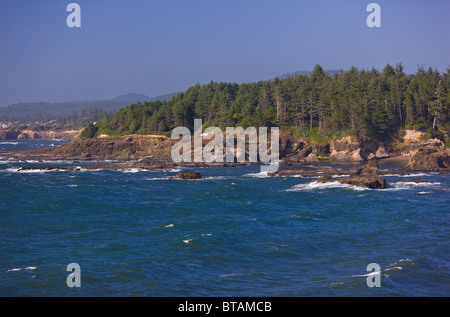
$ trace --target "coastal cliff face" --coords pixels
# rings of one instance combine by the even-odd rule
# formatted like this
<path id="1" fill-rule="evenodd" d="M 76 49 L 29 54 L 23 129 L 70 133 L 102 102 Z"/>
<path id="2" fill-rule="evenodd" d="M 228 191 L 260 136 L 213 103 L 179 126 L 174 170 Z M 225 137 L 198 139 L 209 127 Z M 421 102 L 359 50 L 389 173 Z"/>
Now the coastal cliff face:
<path id="1" fill-rule="evenodd" d="M 441 141 L 436 139 L 432 139 L 424 143 L 416 144 L 410 154 L 410 158 L 407 166 L 411 168 L 421 170 L 438 171 L 441 169 L 450 169 L 450 151 L 445 149 L 445 144 Z"/>
<path id="2" fill-rule="evenodd" d="M 408 167 L 420 170 L 426 170 L 450 168 L 449 150 L 445 149 L 444 143 L 436 139 L 425 142 L 417 142 L 417 140 L 407 140 L 401 150 L 396 149 L 392 146 L 372 141 L 361 142 L 355 137 L 349 136 L 327 143 L 321 144 L 300 138 L 295 138 L 283 132 L 280 136 L 280 142 L 279 155 L 282 165 L 314 164 L 322 161 L 337 162 L 358 162 L 376 160 L 392 157 L 401 157 L 405 162 L 409 161 Z M 0 156 L 24 160 L 96 160 L 141 161 L 142 164 L 174 165 L 171 155 L 172 148 L 179 141 L 160 135 L 130 135 L 121 137 L 107 137 L 85 140 L 77 139 L 55 148 L 8 152 L 0 153 Z M 63 136 L 56 134 L 48 134 L 47 137 L 59 138 Z M 227 163 L 216 163 L 209 166 L 227 166 Z M 202 166 L 206 164 L 198 164 L 193 162 L 184 165 L 197 166 Z M 38 136 L 26 133 L 33 138 Z M 204 140 L 203 145 L 209 142 Z M 22 131 L 19 135 L 25 135 Z M 7 137 L 13 137 L 13 133 Z"/>
<path id="3" fill-rule="evenodd" d="M 0 140 L 50 140 L 59 139 L 67 141 L 72 141 L 77 139 L 82 130 L 72 130 L 56 132 L 57 131 L 43 131 L 21 130 L 0 130 Z"/>
<path id="4" fill-rule="evenodd" d="M 76 140 L 54 148 L 36 149 L 23 151 L 3 152 L 1 156 L 8 157 L 12 157 L 21 160 L 53 160 L 57 159 L 78 160 L 123 160 L 121 161 L 141 159 L 149 157 L 154 157 L 161 161 L 171 160 L 171 149 L 175 141 L 163 136 L 139 136 L 133 136 L 112 138 L 102 138 L 86 140 Z"/>
<path id="5" fill-rule="evenodd" d="M 346 137 L 324 144 L 311 142 L 301 138 L 296 140 L 285 137 L 282 139 L 280 152 L 286 161 L 291 162 L 301 162 L 310 163 L 319 162 L 321 158 L 326 158 L 331 161 L 360 162 L 375 159 L 381 159 L 390 157 L 396 155 L 391 150 L 387 150 L 388 147 L 384 144 L 373 141 L 360 142 L 355 136 L 346 136 Z"/>
<path id="6" fill-rule="evenodd" d="M 20 134 L 20 132 L 16 130 L 0 130 L 0 140 L 16 140 L 17 138 Z"/>

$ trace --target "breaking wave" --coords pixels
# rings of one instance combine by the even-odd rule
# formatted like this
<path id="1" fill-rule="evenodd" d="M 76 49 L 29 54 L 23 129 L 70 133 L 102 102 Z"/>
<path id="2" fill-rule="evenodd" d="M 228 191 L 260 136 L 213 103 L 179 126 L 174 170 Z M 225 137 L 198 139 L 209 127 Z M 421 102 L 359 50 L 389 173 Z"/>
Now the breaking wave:
<path id="1" fill-rule="evenodd" d="M 19 142 L 0 142 L 1 145 L 18 145 Z"/>
<path id="2" fill-rule="evenodd" d="M 267 172 L 260 172 L 258 173 L 248 173 L 243 175 L 245 176 L 259 178 L 266 178 L 271 177 L 267 175 Z"/>
<path id="3" fill-rule="evenodd" d="M 429 183 L 409 182 L 389 182 L 386 190 L 394 191 L 401 190 L 406 190 L 415 189 L 418 187 L 433 187 L 441 185 L 441 183 L 437 182 Z"/>
<path id="4" fill-rule="evenodd" d="M 400 174 L 386 174 L 382 176 L 386 177 L 417 177 L 430 176 L 440 174 L 438 173 L 431 172 L 429 173 L 414 173 L 402 175 Z"/>
<path id="5" fill-rule="evenodd" d="M 329 182 L 325 183 L 313 182 L 305 184 L 299 184 L 294 186 L 290 189 L 287 190 L 290 191 L 308 191 L 320 189 L 349 189 L 359 191 L 370 190 L 367 188 L 365 188 L 357 186 L 347 184 L 343 184 L 339 182 L 335 181 L 337 182 Z"/>

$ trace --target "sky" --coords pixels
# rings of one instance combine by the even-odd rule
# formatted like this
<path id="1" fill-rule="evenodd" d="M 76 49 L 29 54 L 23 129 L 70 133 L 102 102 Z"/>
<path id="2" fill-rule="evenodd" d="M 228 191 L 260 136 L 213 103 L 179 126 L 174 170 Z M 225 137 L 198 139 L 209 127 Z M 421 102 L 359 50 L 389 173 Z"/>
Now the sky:
<path id="1" fill-rule="evenodd" d="M 349 69 L 352 65 L 362 70 L 374 67 L 381 70 L 386 64 L 403 63 L 406 73 L 415 73 L 418 66 L 431 67 L 445 73 L 450 64 L 450 0 L 371 0 L 127 0 L 1 0 L 0 5 L 0 107 L 22 102 L 59 102 L 79 100 L 103 100 L 129 93 L 145 94 L 151 97 L 185 90 L 197 83 L 220 81 L 240 83 L 271 79 L 278 75 L 298 71 L 311 71 L 317 63 L 327 70 Z M 79 4 L 81 9 L 81 28 L 69 28 L 65 22 L 69 14 L 65 8 L 72 2 Z M 369 28 L 365 22 L 369 14 L 366 9 L 371 2 L 379 3 L 381 10 L 381 28 Z"/>

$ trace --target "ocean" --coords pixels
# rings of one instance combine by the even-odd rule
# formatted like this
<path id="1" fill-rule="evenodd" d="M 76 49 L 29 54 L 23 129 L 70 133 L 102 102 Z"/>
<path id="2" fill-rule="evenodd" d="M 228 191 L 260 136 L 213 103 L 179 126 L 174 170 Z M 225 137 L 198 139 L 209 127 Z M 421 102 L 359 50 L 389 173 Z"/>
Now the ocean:
<path id="1" fill-rule="evenodd" d="M 58 171 L 18 171 L 20 166 L 47 166 L 49 162 L 17 162 L 0 158 L 0 296 L 104 296 L 199 297 L 218 296 L 223 297 L 384 296 L 450 296 L 450 193 L 432 192 L 450 188 L 450 175 L 423 173 L 413 176 L 433 183 L 392 183 L 406 178 L 393 174 L 385 177 L 391 186 L 383 190 L 373 190 L 338 184 L 307 184 L 315 179 L 295 177 L 266 177 L 257 166 L 195 169 L 206 177 L 200 180 L 170 180 L 180 170 L 146 171 L 135 169 L 119 171 L 100 170 Z M 61 141 L 0 141 L 0 151 L 61 145 Z M 67 287 L 67 265 L 77 263 L 80 268 L 80 287 Z M 369 287 L 367 282 L 370 272 L 366 269 L 372 262 L 380 266 L 379 287 Z M 59 166 L 81 166 L 92 163 L 60 161 L 51 164 Z M 395 168 L 395 165 L 381 164 L 380 168 Z M 347 170 L 354 165 L 336 165 Z"/>

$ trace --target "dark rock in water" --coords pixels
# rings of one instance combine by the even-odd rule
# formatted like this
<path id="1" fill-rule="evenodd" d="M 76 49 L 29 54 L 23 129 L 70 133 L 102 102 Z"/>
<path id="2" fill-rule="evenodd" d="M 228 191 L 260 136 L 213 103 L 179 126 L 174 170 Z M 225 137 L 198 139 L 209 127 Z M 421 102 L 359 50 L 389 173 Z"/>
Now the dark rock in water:
<path id="1" fill-rule="evenodd" d="M 194 171 L 181 171 L 183 172 L 179 172 L 176 176 L 171 177 L 171 179 L 177 179 L 192 180 L 199 179 L 203 178 L 202 174 L 199 173 Z"/>
<path id="2" fill-rule="evenodd" d="M 320 178 L 315 182 L 323 183 L 334 182 L 338 182 L 342 184 L 346 184 L 361 187 L 373 189 L 384 189 L 387 187 L 385 178 L 380 177 L 374 174 L 370 175 L 357 175 L 345 177 L 336 178 L 328 177 L 324 177 Z"/>
<path id="3" fill-rule="evenodd" d="M 46 171 L 57 170 L 72 170 L 72 168 L 59 167 L 51 166 L 45 166 L 39 167 L 33 166 L 35 167 L 22 167 L 17 170 L 20 171 L 33 171 L 33 170 L 37 171 L 42 170 Z"/>

